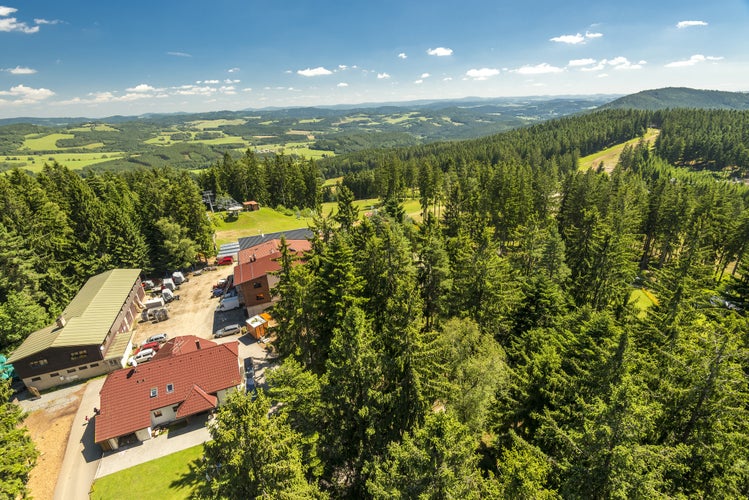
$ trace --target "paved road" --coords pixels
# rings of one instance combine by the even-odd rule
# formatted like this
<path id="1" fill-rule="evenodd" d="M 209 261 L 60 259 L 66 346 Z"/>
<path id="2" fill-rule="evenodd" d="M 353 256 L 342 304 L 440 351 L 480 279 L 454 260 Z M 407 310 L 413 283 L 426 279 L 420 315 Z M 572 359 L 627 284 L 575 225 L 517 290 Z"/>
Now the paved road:
<path id="1" fill-rule="evenodd" d="M 93 482 L 102 452 L 99 446 L 94 443 L 94 431 L 93 408 L 99 406 L 99 392 L 104 383 L 105 377 L 100 377 L 88 381 L 77 413 L 73 421 L 70 434 L 54 494 L 54 500 L 84 500 L 89 498 L 90 487 Z M 89 418 L 88 423 L 85 417 Z"/>

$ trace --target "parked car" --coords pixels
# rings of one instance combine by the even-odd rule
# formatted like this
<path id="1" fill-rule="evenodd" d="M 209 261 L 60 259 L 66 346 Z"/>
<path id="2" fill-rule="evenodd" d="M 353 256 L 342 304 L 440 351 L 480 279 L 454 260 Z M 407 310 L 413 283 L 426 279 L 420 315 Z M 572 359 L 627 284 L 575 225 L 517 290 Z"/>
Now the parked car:
<path id="1" fill-rule="evenodd" d="M 218 338 L 242 332 L 241 331 L 241 325 L 237 324 L 231 324 L 219 329 L 214 332 L 214 338 Z"/>
<path id="2" fill-rule="evenodd" d="M 160 347 L 161 344 L 157 341 L 152 341 L 150 342 L 144 343 L 141 347 L 141 351 L 148 349 L 153 349 L 154 351 L 158 351 Z"/>
<path id="3" fill-rule="evenodd" d="M 145 340 L 144 344 L 146 344 L 152 342 L 165 343 L 168 339 L 168 334 L 164 333 L 160 333 L 149 337 Z"/>
<path id="4" fill-rule="evenodd" d="M 224 293 L 224 289 L 222 288 L 214 288 L 212 291 L 212 297 L 219 297 L 223 295 Z"/>
<path id="5" fill-rule="evenodd" d="M 233 263 L 233 257 L 231 256 L 224 256 L 216 260 L 217 265 L 232 265 Z"/>
<path id="6" fill-rule="evenodd" d="M 154 349 L 144 349 L 137 354 L 131 358 L 131 365 L 133 362 L 137 363 L 141 363 L 146 362 L 150 360 L 155 356 L 156 352 Z"/>

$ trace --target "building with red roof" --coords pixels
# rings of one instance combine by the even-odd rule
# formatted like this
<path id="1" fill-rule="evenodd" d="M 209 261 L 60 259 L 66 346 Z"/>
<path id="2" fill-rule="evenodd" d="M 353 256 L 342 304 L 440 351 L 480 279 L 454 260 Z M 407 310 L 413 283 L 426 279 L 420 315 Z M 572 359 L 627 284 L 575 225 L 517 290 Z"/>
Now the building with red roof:
<path id="1" fill-rule="evenodd" d="M 244 304 L 250 314 L 256 314 L 270 305 L 272 300 L 270 290 L 278 283 L 278 278 L 272 274 L 280 269 L 279 259 L 281 255 L 279 249 L 281 240 L 279 238 L 265 241 L 253 246 L 242 249 L 238 254 L 238 264 L 234 269 L 233 284 L 237 289 L 240 302 Z M 311 250 L 311 243 L 307 240 L 286 240 L 290 251 L 300 259 L 306 251 Z"/>
<path id="2" fill-rule="evenodd" d="M 171 339 L 151 361 L 110 373 L 100 392 L 100 412 L 96 418 L 95 431 L 95 441 L 105 451 L 119 448 L 121 439 L 132 434 L 140 441 L 150 439 L 154 427 L 212 410 L 223 404 L 230 393 L 241 388 L 244 379 L 238 356 L 238 341 L 219 344 L 193 336 L 184 336 Z"/>

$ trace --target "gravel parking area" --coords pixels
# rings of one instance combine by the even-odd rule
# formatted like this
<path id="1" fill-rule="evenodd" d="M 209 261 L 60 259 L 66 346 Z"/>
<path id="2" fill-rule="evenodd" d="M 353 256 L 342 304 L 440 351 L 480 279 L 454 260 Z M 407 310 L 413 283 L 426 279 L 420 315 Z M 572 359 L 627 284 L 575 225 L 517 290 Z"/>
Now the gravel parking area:
<path id="1" fill-rule="evenodd" d="M 181 299 L 173 301 L 166 306 L 169 312 L 169 318 L 161 322 L 140 322 L 135 326 L 133 342 L 134 346 L 139 345 L 149 336 L 160 333 L 167 333 L 170 338 L 181 335 L 195 335 L 199 337 L 211 339 L 215 330 L 232 323 L 243 323 L 245 318 L 242 309 L 217 313 L 215 309 L 219 302 L 219 298 L 212 298 L 212 287 L 219 279 L 225 278 L 233 272 L 233 266 L 222 266 L 213 271 L 204 271 L 199 276 L 189 275 L 189 281 L 182 284 L 175 293 Z"/>

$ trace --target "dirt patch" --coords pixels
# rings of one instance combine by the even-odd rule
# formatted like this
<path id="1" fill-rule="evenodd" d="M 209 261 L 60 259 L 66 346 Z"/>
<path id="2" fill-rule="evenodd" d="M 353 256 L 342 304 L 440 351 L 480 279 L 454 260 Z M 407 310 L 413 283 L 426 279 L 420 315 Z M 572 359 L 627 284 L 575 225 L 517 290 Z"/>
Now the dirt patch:
<path id="1" fill-rule="evenodd" d="M 36 499 L 52 499 L 64 456 L 73 421 L 78 409 L 85 388 L 85 384 L 56 404 L 53 404 L 45 408 L 31 412 L 24 422 L 29 431 L 31 437 L 40 453 L 35 468 L 31 471 L 28 485 L 31 495 Z"/>

